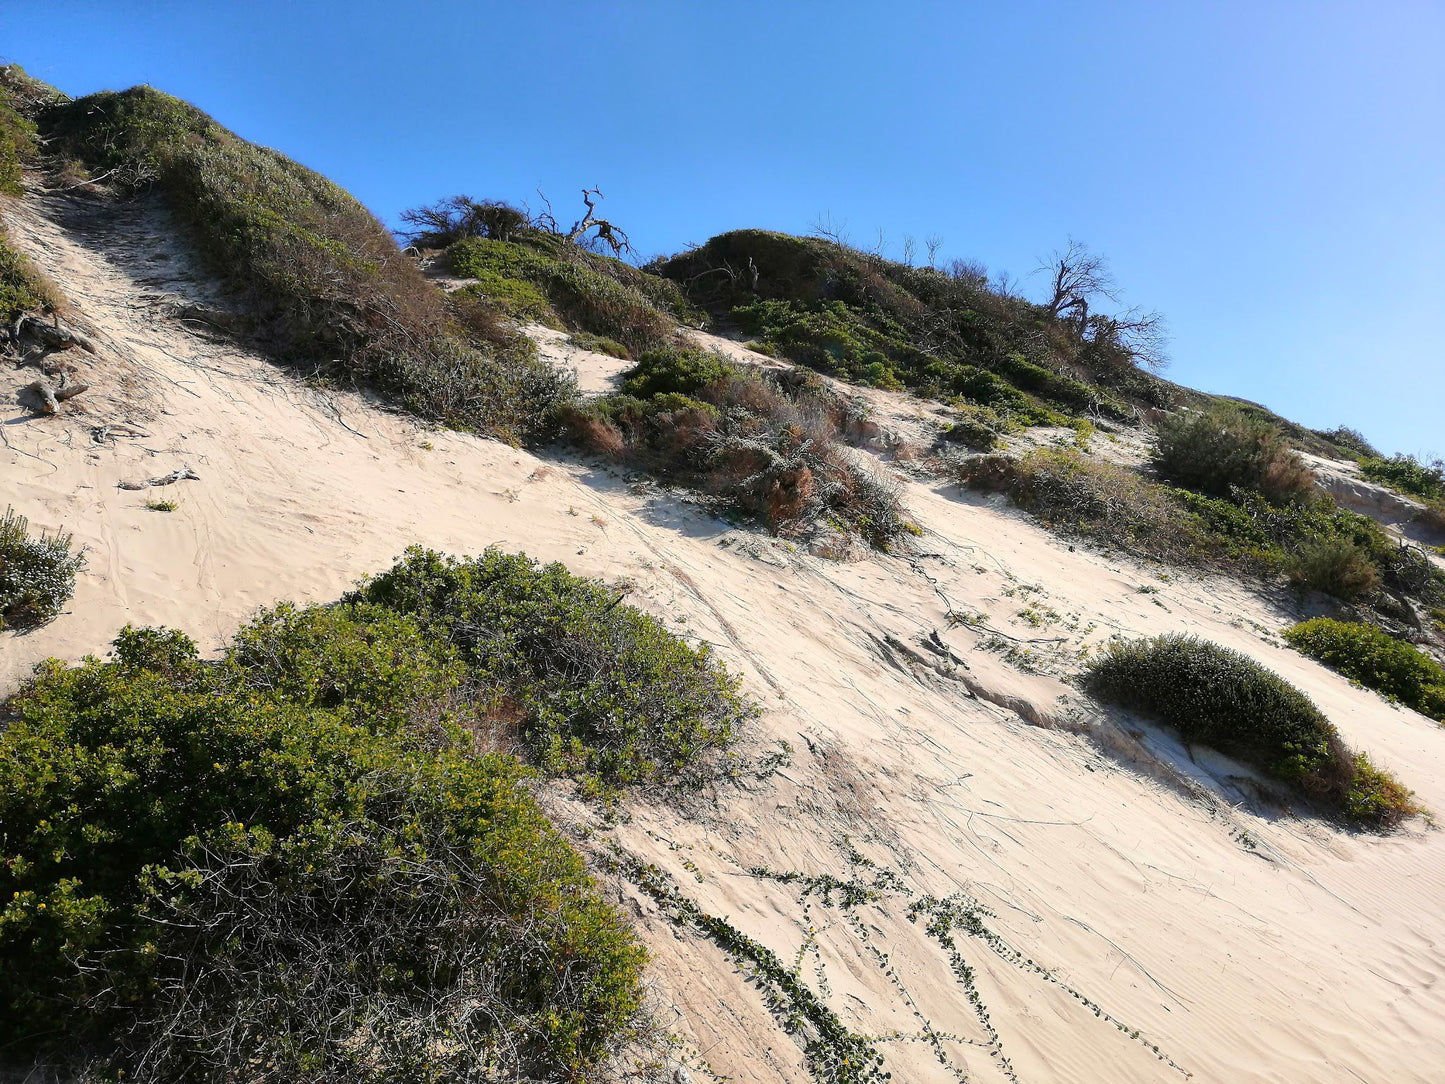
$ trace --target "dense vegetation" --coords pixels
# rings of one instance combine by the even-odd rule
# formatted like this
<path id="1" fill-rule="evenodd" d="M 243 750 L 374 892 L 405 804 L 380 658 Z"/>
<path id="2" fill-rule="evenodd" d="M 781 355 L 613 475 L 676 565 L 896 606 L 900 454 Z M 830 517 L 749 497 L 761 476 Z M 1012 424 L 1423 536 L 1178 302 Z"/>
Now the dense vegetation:
<path id="1" fill-rule="evenodd" d="M 1284 638 L 1300 651 L 1359 683 L 1441 722 L 1445 722 L 1445 668 L 1424 652 L 1370 625 L 1321 617 L 1300 623 L 1285 631 Z"/>
<path id="2" fill-rule="evenodd" d="M 1225 403 L 1200 413 L 1177 413 L 1161 420 L 1156 428 L 1155 468 L 1162 476 L 1182 486 L 1217 497 L 1228 497 L 1237 490 L 1255 491 L 1276 504 L 1307 500 L 1315 493 L 1314 476 L 1290 448 L 1283 433 L 1274 425 L 1237 405 Z"/>
<path id="3" fill-rule="evenodd" d="M 639 1003 L 642 953 L 619 915 L 602 899 L 579 858 L 528 797 L 523 767 L 505 754 L 476 755 L 452 707 L 465 672 L 447 649 L 411 621 L 374 606 L 262 614 L 218 666 L 198 663 L 194 644 L 176 631 L 126 629 L 116 641 L 113 661 L 49 666 L 7 706 L 8 724 L 0 738 L 0 897 L 0 1040 L 10 1057 L 33 1051 L 55 1058 L 99 1057 L 109 1073 L 142 1080 L 439 1081 L 579 1077 L 626 1036 Z"/>
<path id="4" fill-rule="evenodd" d="M 1363 753 L 1352 752 L 1312 701 L 1273 672 L 1239 653 L 1187 635 L 1170 634 L 1150 639 L 1117 642 L 1090 664 L 1084 676 L 1085 687 L 1097 697 L 1154 717 L 1176 729 L 1185 741 L 1206 744 L 1237 758 L 1327 804 L 1355 824 L 1380 828 L 1392 826 L 1417 811 L 1406 788 L 1373 765 Z"/>
<path id="5" fill-rule="evenodd" d="M 882 550 L 908 530 L 894 485 L 877 470 L 860 464 L 838 441 L 841 433 L 860 420 L 853 405 L 793 371 L 783 377 L 698 350 L 672 347 L 646 352 L 623 379 L 622 392 L 567 411 L 566 426 L 573 438 L 590 449 L 614 459 L 693 486 L 716 498 L 722 505 L 758 519 L 775 532 L 795 536 L 810 533 L 820 522 L 858 535 Z"/>
<path id="6" fill-rule="evenodd" d="M 1081 329 L 1038 306 L 990 285 L 985 274 L 963 264 L 949 272 L 886 260 L 834 241 L 741 229 L 715 237 L 705 245 L 657 264 L 655 269 L 678 282 L 697 305 L 744 328 L 768 351 L 845 379 L 887 388 L 905 387 L 936 398 L 988 407 L 1003 424 L 1037 424 L 1084 413 L 1132 421 L 1135 402 L 1161 406 L 1171 401 L 1167 384 L 1138 369 L 1127 347 L 1100 323 Z"/>
<path id="7" fill-rule="evenodd" d="M 264 322 L 258 331 L 283 355 L 329 370 L 330 375 L 374 388 L 424 417 L 518 441 L 546 436 L 558 407 L 575 393 L 568 377 L 538 360 L 529 341 L 490 324 L 478 327 L 444 297 L 400 250 L 389 232 L 349 194 L 319 175 L 276 152 L 242 140 L 187 103 L 145 86 L 118 93 L 107 92 L 53 106 L 43 116 L 56 153 L 74 157 L 115 183 L 138 189 L 158 185 L 210 264 L 249 296 Z"/>
<path id="8" fill-rule="evenodd" d="M 86 564 L 83 551 L 73 552 L 73 538 L 66 534 L 33 536 L 30 532 L 28 520 L 8 506 L 0 522 L 0 628 L 32 628 L 54 619 L 73 594 L 76 576 Z"/>

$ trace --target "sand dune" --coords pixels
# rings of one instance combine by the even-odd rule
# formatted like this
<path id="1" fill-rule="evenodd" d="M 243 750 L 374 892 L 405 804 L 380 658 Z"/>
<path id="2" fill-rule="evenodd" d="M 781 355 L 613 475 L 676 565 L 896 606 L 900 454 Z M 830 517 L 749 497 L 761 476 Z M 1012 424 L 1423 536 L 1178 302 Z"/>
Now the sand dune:
<path id="1" fill-rule="evenodd" d="M 788 741 L 793 762 L 697 811 L 641 804 L 600 836 L 668 872 L 683 895 L 773 950 L 855 1031 L 879 1038 L 894 1080 L 1150 1081 L 1432 1081 L 1445 1063 L 1445 835 L 1420 821 L 1387 838 L 1342 833 L 1272 797 L 1241 767 L 1128 718 L 1102 715 L 1066 682 L 1080 651 L 1118 634 L 1189 630 L 1252 655 L 1307 691 L 1355 744 L 1445 812 L 1445 728 L 1363 691 L 1280 645 L 1275 633 L 1296 618 L 1293 601 L 1223 580 L 1170 575 L 1060 541 L 1002 504 L 904 475 L 905 499 L 924 531 L 914 553 L 836 564 L 718 520 L 677 494 L 566 454 L 536 455 L 465 435 L 424 429 L 357 396 L 320 390 L 185 318 L 182 303 L 226 305 L 179 248 L 165 212 L 148 201 L 115 208 L 37 197 L 2 208 L 11 235 L 63 288 L 102 346 L 86 372 L 94 388 L 55 419 L 6 412 L 0 458 L 3 497 L 39 526 L 72 530 L 90 558 L 67 614 L 34 634 L 0 636 L 0 688 L 10 690 L 39 658 L 101 652 L 124 623 L 178 625 L 212 651 L 260 605 L 331 599 L 413 542 L 467 554 L 495 544 L 629 585 L 629 598 L 718 649 L 765 708 L 753 746 Z M 695 1079 L 703 1066 L 738 1081 L 807 1081 L 802 1053 L 739 970 L 713 943 L 673 928 L 651 898 L 620 882 L 651 944 L 662 1021 L 687 1039 Z M 929 897 L 948 898 L 979 921 L 957 940 L 957 961 L 928 933 Z M 117 488 L 185 467 L 199 476 L 163 489 L 180 507 L 167 515 L 143 507 L 159 491 Z M 865 899 L 768 874 L 827 875 L 869 886 Z M 588 356 L 587 386 L 605 388 L 611 359 Z M 970 1006 L 957 962 L 967 965 L 987 1020 Z M 919 403 L 897 398 L 897 415 L 922 416 Z"/>

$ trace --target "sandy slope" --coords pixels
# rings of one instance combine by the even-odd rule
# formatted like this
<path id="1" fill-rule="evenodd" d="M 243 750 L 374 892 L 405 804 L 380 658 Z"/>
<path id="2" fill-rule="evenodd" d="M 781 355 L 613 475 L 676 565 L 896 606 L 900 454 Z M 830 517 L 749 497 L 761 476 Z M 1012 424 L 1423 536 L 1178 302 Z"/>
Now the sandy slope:
<path id="1" fill-rule="evenodd" d="M 1433 1081 L 1445 1063 L 1444 834 L 1419 823 L 1388 839 L 1343 835 L 1264 798 L 1241 769 L 1132 721 L 1100 717 L 1059 679 L 1081 649 L 1113 634 L 1188 629 L 1253 654 L 1308 691 L 1353 741 L 1445 811 L 1445 729 L 1349 685 L 1274 641 L 1290 606 L 1226 582 L 1170 578 L 1062 543 L 1002 506 L 909 480 L 905 496 L 926 532 L 915 554 L 837 565 L 719 522 L 673 495 L 584 462 L 423 429 L 350 396 L 321 394 L 256 357 L 171 316 L 176 298 L 221 304 L 170 241 L 170 223 L 149 203 L 99 213 L 83 204 L 34 201 L 2 209 L 12 233 L 65 290 L 103 342 L 87 374 L 96 387 L 60 418 L 34 421 L 12 408 L 0 426 L 0 494 L 39 525 L 72 529 L 91 557 L 68 614 L 36 633 L 0 638 L 0 688 L 11 688 L 38 658 L 99 652 L 126 621 L 180 625 L 212 650 L 257 607 L 277 599 L 328 600 L 414 540 L 461 553 L 496 544 L 631 584 L 630 598 L 716 646 L 766 708 L 757 742 L 790 741 L 794 763 L 693 815 L 642 804 L 613 835 L 631 851 L 669 871 L 684 894 L 778 952 L 854 1030 L 881 1037 L 895 1080 L 1150 1081 Z M 706 1066 L 737 1081 L 807 1080 L 800 1049 L 718 948 L 661 920 L 653 901 L 622 885 L 652 945 L 663 1020 L 689 1040 L 694 1080 Z M 1000 1057 L 940 947 L 906 911 L 925 892 L 992 912 L 956 942 L 1003 1050 Z M 873 899 L 852 904 L 761 875 L 756 869 L 874 879 L 882 867 L 897 873 Z M 116 488 L 186 466 L 200 476 L 155 492 Z M 171 515 L 142 507 L 156 493 L 181 502 Z"/>

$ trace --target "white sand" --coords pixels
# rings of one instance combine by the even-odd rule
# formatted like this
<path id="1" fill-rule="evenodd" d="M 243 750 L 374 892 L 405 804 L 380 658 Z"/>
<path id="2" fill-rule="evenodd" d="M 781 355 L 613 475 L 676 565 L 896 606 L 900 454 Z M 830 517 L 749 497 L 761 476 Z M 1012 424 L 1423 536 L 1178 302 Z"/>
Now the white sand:
<path id="1" fill-rule="evenodd" d="M 1228 581 L 1172 578 L 1065 544 L 998 503 L 907 480 L 906 499 L 926 532 L 915 556 L 829 564 L 754 533 L 734 531 L 674 496 L 574 459 L 541 457 L 463 435 L 427 431 L 350 395 L 322 395 L 248 352 L 192 332 L 165 315 L 168 296 L 214 299 L 169 241 L 170 225 L 153 206 L 133 207 L 117 226 L 66 233 L 34 201 L 2 208 L 11 231 L 100 333 L 103 357 L 87 369 L 95 388 L 58 419 L 32 420 L 14 407 L 0 425 L 0 495 L 40 526 L 72 530 L 90 557 L 67 614 L 29 636 L 0 635 L 0 688 L 11 689 L 37 659 L 100 653 L 125 622 L 180 626 L 212 651 L 258 607 L 277 600 L 328 601 L 414 541 L 465 554 L 494 544 L 633 585 L 629 598 L 717 647 L 766 708 L 757 742 L 790 741 L 795 762 L 698 817 L 641 804 L 615 838 L 672 873 L 683 892 L 792 961 L 809 923 L 819 932 L 800 976 L 817 990 L 820 958 L 828 1003 L 854 1031 L 905 1037 L 882 1043 L 896 1081 L 955 1080 L 936 1053 L 980 1082 L 1007 1079 L 941 950 L 907 915 L 902 893 L 966 893 L 993 911 L 988 928 L 1121 1022 L 1118 1028 L 1068 992 L 961 932 L 955 938 L 1020 1081 L 1275 1081 L 1439 1081 L 1445 1060 L 1445 835 L 1419 822 L 1389 838 L 1347 835 L 1260 798 L 1247 772 L 1140 724 L 1097 717 L 1056 673 L 1024 674 L 983 644 L 990 634 L 949 625 L 950 609 L 1012 637 L 1064 641 L 1028 645 L 1045 671 L 1078 668 L 1067 653 L 1112 635 L 1189 630 L 1249 653 L 1308 691 L 1353 742 L 1445 812 L 1445 729 L 1357 688 L 1275 642 L 1289 607 Z M 717 947 L 657 920 L 653 903 L 628 890 L 651 946 L 664 1018 L 715 1071 L 740 1081 L 807 1080 L 800 1051 Z M 899 873 L 904 889 L 855 908 L 799 903 L 799 887 L 749 876 L 745 867 L 851 876 L 845 842 Z M 922 644 L 931 633 L 969 665 L 961 682 L 915 660 L 944 660 Z M 120 491 L 117 482 L 161 476 L 184 465 L 201 477 L 156 491 Z M 93 444 L 89 427 L 124 422 L 144 434 Z M 146 511 L 148 496 L 178 499 L 174 514 Z M 890 953 L 890 978 L 872 950 Z"/>

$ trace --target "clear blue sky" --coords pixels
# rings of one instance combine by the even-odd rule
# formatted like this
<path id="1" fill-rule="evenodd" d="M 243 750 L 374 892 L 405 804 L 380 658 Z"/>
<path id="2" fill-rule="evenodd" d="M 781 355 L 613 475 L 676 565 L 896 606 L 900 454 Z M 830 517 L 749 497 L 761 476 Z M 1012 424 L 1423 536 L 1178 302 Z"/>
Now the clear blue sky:
<path id="1" fill-rule="evenodd" d="M 456 192 L 524 201 L 540 186 L 567 213 L 582 185 L 601 185 L 610 211 L 645 255 L 674 249 L 732 227 L 760 226 L 804 233 L 822 213 L 847 224 L 856 242 L 942 234 L 945 256 L 969 256 L 1021 276 L 1070 234 L 1109 254 L 1130 301 L 1165 312 L 1174 336 L 1172 379 L 1257 400 L 1311 426 L 1354 425 L 1387 450 L 1445 455 L 1445 3 L 1381 0 L 1346 2 L 935 3 L 488 3 L 466 0 L 427 3 L 0 0 L 0 52 L 72 95 L 146 82 L 192 101 L 244 136 L 280 149 L 342 183 L 390 223 L 401 208 Z"/>

